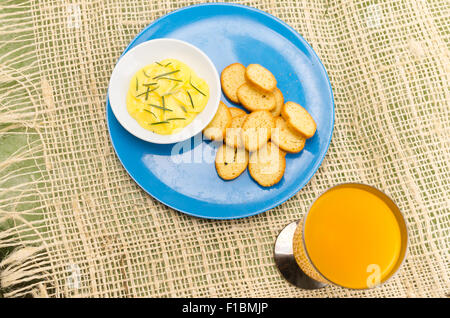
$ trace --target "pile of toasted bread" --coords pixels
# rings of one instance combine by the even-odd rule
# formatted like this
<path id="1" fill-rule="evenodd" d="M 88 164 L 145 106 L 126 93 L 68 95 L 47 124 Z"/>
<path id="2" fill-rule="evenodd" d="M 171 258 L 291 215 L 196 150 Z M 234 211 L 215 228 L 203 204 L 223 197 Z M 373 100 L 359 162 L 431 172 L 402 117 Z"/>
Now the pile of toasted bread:
<path id="1" fill-rule="evenodd" d="M 312 137 L 316 130 L 316 123 L 306 109 L 294 102 L 284 102 L 283 94 L 277 87 L 276 77 L 269 70 L 258 64 L 251 64 L 246 67 L 238 62 L 228 66 L 222 71 L 221 78 L 222 90 L 229 100 L 235 103 L 240 104 L 251 113 L 235 107 L 228 107 L 221 102 L 213 119 L 203 131 L 205 138 L 216 141 L 224 141 L 216 153 L 215 165 L 218 175 L 225 180 L 231 180 L 237 178 L 248 166 L 251 177 L 261 186 L 268 187 L 275 185 L 281 180 L 284 174 L 286 165 L 285 153 L 298 153 L 303 149 L 306 139 Z"/>

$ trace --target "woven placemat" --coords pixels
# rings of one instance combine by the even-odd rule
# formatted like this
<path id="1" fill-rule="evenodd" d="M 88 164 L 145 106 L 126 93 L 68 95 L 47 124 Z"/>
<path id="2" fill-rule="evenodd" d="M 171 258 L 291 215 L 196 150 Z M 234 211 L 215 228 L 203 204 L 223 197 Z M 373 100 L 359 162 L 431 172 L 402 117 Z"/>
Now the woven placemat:
<path id="1" fill-rule="evenodd" d="M 110 75 L 117 59 L 132 38 L 151 21 L 194 1 L 147 1 L 135 0 L 59 1 L 53 0 L 31 1 L 5 0 L 0 3 L 0 221 L 0 284 L 4 296 L 94 297 L 113 296 L 299 297 L 399 297 L 446 296 L 449 292 L 450 106 L 450 59 L 449 46 L 450 4 L 447 0 L 437 1 L 408 0 L 400 1 L 241 1 L 277 16 L 295 28 L 315 49 L 327 69 L 334 91 L 336 114 L 333 140 L 322 166 L 304 189 L 281 206 L 255 217 L 230 221 L 210 221 L 187 216 L 163 206 L 138 187 L 121 166 L 110 143 L 105 117 L 105 98 Z M 312 291 L 297 290 L 282 279 L 274 264 L 272 250 L 276 235 L 287 223 L 301 218 L 314 198 L 332 185 L 348 181 L 370 184 L 385 191 L 403 211 L 409 227 L 410 245 L 406 262 L 397 276 L 381 287 L 365 291 L 354 291 L 333 287 Z"/>

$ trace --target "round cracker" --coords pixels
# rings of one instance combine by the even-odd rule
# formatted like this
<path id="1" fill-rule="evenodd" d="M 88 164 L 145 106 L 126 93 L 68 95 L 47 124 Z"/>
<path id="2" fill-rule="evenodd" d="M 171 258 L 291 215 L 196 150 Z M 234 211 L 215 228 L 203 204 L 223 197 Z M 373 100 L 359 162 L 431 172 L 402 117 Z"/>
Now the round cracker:
<path id="1" fill-rule="evenodd" d="M 278 183 L 282 178 L 284 174 L 286 166 L 285 153 L 281 150 L 273 143 L 269 142 L 263 147 L 257 151 L 253 153 L 250 157 L 248 166 L 251 177 L 259 184 L 264 187 L 270 187 Z"/>
<path id="2" fill-rule="evenodd" d="M 237 96 L 237 90 L 240 86 L 246 82 L 245 77 L 245 73 L 246 69 L 245 66 L 239 63 L 233 63 L 224 69 L 221 74 L 221 83 L 222 89 L 224 93 L 228 99 L 235 103 L 239 103 L 239 100 Z"/>
<path id="3" fill-rule="evenodd" d="M 223 140 L 225 134 L 226 128 L 228 128 L 231 123 L 231 118 L 232 120 L 231 114 L 227 106 L 221 101 L 220 101 L 217 112 L 214 117 L 208 125 L 203 131 L 204 137 L 210 140 L 218 141 Z"/>
<path id="4" fill-rule="evenodd" d="M 235 107 L 229 107 L 230 112 L 233 118 L 239 116 L 248 114 L 247 113 L 247 112 L 239 108 Z"/>
<path id="5" fill-rule="evenodd" d="M 282 117 L 285 119 L 290 128 L 300 134 L 306 138 L 310 138 L 315 134 L 316 128 L 316 124 L 314 120 L 307 110 L 300 105 L 296 103 L 292 102 L 286 102 L 283 107 L 281 113 Z"/>
<path id="6" fill-rule="evenodd" d="M 238 98 L 240 102 L 246 109 L 250 111 L 265 110 L 269 111 L 275 108 L 276 102 L 275 95 L 272 93 L 267 93 L 261 92 L 251 86 L 247 82 L 238 88 L 237 93 Z"/>
<path id="7" fill-rule="evenodd" d="M 275 108 L 271 111 L 273 116 L 275 117 L 280 116 L 282 108 L 284 104 L 284 97 L 280 89 L 279 88 L 275 88 L 273 92 L 273 93 L 275 96 L 276 104 Z"/>
<path id="8" fill-rule="evenodd" d="M 226 129 L 225 136 L 225 142 L 228 146 L 236 148 L 240 148 L 244 147 L 243 141 L 242 138 L 242 126 L 248 115 L 246 114 L 232 118 L 230 126 Z"/>
<path id="9" fill-rule="evenodd" d="M 239 149 L 230 147 L 226 145 L 222 145 L 218 150 L 216 155 L 215 164 L 216 170 L 218 174 L 222 179 L 227 180 L 231 180 L 236 178 L 244 172 L 247 167 L 249 159 L 248 153 L 244 148 Z"/>
<path id="10" fill-rule="evenodd" d="M 245 79 L 254 86 L 258 89 L 264 92 L 271 92 L 276 88 L 277 82 L 274 75 L 267 69 L 259 64 L 251 64 L 247 66 L 245 73 Z"/>
<path id="11" fill-rule="evenodd" d="M 242 125 L 242 138 L 245 148 L 249 151 L 255 151 L 265 145 L 270 138 L 272 129 L 275 127 L 275 122 L 273 117 L 269 111 L 256 111 L 249 114 Z"/>
<path id="12" fill-rule="evenodd" d="M 285 120 L 281 117 L 277 117 L 275 120 L 275 127 L 271 135 L 271 141 L 278 146 L 283 150 L 290 153 L 297 153 L 301 151 L 304 147 L 306 139 L 302 136 L 289 128 L 289 127 Z"/>

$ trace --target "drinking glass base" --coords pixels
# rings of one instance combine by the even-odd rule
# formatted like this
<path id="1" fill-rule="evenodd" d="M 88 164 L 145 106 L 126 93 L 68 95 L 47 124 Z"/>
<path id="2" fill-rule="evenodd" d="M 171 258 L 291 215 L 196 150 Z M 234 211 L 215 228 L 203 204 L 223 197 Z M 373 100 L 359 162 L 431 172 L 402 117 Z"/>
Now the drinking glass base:
<path id="1" fill-rule="evenodd" d="M 288 282 L 297 287 L 304 289 L 320 289 L 328 285 L 317 281 L 311 278 L 304 273 L 299 266 L 296 261 L 293 254 L 293 239 L 294 233 L 297 227 L 298 220 L 287 225 L 279 234 L 276 240 L 274 248 L 274 258 L 276 266 L 282 275 Z"/>

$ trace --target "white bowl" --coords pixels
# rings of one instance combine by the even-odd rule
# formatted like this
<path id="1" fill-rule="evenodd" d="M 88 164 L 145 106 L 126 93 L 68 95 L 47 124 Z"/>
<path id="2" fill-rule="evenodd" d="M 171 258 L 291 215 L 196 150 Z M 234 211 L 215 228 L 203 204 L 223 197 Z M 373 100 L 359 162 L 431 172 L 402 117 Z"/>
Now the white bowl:
<path id="1" fill-rule="evenodd" d="M 112 110 L 117 119 L 126 130 L 135 136 L 143 140 L 154 143 L 165 144 L 179 142 L 190 138 L 203 130 L 213 118 L 217 110 L 220 100 L 221 92 L 219 76 L 217 71 L 213 64 L 206 54 L 199 49 L 192 45 L 183 41 L 165 38 L 152 40 L 140 44 L 128 51 L 125 55 L 120 58 L 113 71 L 110 80 L 108 91 L 109 99 Z M 210 96 L 207 104 L 202 112 L 198 114 L 190 124 L 177 133 L 169 135 L 163 135 L 152 132 L 141 127 L 133 117 L 128 113 L 126 105 L 126 97 L 130 82 L 134 74 L 143 67 L 156 61 L 159 61 L 168 58 L 173 58 L 182 61 L 192 68 L 199 77 L 204 79 L 209 84 Z"/>

